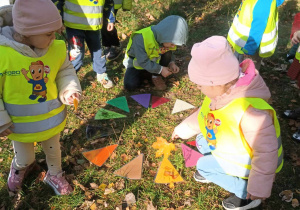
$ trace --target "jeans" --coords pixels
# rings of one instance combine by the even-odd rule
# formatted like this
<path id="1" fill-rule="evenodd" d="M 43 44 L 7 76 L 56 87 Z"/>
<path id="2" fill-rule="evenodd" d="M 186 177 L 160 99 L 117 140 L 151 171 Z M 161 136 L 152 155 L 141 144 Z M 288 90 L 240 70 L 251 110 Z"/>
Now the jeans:
<path id="1" fill-rule="evenodd" d="M 158 75 L 156 74 L 152 74 L 149 72 L 143 69 L 137 69 L 133 67 L 130 67 L 126 69 L 126 70 L 124 78 L 124 85 L 125 89 L 129 90 L 133 90 L 141 86 L 142 83 L 144 79 L 148 79 L 151 78 L 151 75 Z M 161 56 L 160 65 L 163 66 L 167 67 L 171 61 L 172 55 L 172 51 L 169 51 L 162 55 Z"/>
<path id="2" fill-rule="evenodd" d="M 100 30 L 95 31 L 83 30 L 69 28 L 67 27 L 66 29 L 68 41 L 68 46 L 69 58 L 73 65 L 77 73 L 80 69 L 83 64 L 83 61 L 85 53 L 85 46 L 84 41 L 87 45 L 91 54 L 92 61 L 93 65 L 93 69 L 96 73 L 101 74 L 106 72 L 106 60 L 105 56 L 102 56 L 101 41 L 101 35 Z"/>
<path id="3" fill-rule="evenodd" d="M 242 199 L 246 199 L 247 193 L 247 185 L 248 181 L 239 177 L 237 177 L 226 174 L 215 158 L 210 152 L 209 145 L 208 147 L 207 142 L 205 138 L 202 134 L 199 134 L 196 138 L 196 145 L 198 149 L 201 153 L 205 155 L 198 160 L 196 168 L 201 175 L 208 180 L 230 192 L 235 194 L 238 197 Z"/>

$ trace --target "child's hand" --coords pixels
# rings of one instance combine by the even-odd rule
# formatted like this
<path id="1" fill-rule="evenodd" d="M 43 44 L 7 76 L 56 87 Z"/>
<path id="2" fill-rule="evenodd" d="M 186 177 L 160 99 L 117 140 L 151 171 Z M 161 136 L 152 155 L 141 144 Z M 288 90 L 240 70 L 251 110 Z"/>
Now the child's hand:
<path id="1" fill-rule="evenodd" d="M 107 31 L 112 31 L 114 27 L 114 23 L 108 23 L 107 27 Z"/>
<path id="2" fill-rule="evenodd" d="M 252 195 L 249 193 L 247 193 L 247 195 L 246 199 L 257 200 L 258 199 L 265 200 L 266 198 L 257 197 Z"/>
<path id="3" fill-rule="evenodd" d="M 176 62 L 171 62 L 169 65 L 170 71 L 173 73 L 178 73 L 180 69 L 179 68 L 175 63 Z"/>
<path id="4" fill-rule="evenodd" d="M 68 104 L 73 105 L 74 99 L 76 98 L 79 103 L 80 99 L 80 94 L 77 93 L 73 93 L 71 96 L 66 99 L 66 102 L 67 100 Z"/>
<path id="5" fill-rule="evenodd" d="M 172 73 L 169 69 L 168 67 L 163 67 L 161 73 L 161 74 L 163 77 L 167 77 L 171 75 Z"/>
<path id="6" fill-rule="evenodd" d="M 298 31 L 296 31 L 293 36 L 292 41 L 291 39 L 292 44 L 296 44 L 300 42 L 300 30 Z"/>
<path id="7" fill-rule="evenodd" d="M 14 133 L 8 128 L 5 130 L 1 133 L 0 132 L 0 137 L 2 137 L 9 136 L 7 135 Z M 13 124 L 12 126 L 11 124 L 10 128 L 14 128 Z"/>
<path id="8" fill-rule="evenodd" d="M 172 135 L 171 139 L 174 140 L 180 137 L 178 135 L 175 131 L 175 129 L 172 134 Z"/>

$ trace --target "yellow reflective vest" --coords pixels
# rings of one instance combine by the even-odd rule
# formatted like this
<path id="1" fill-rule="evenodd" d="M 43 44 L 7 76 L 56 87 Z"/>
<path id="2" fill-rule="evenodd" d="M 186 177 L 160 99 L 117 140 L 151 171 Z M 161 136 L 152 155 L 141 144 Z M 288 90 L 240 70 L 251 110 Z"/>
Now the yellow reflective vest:
<path id="1" fill-rule="evenodd" d="M 144 47 L 148 56 L 149 59 L 157 63 L 159 63 L 161 58 L 161 54 L 166 52 L 170 50 L 176 50 L 177 47 L 176 46 L 173 48 L 164 49 L 164 52 L 162 52 L 162 50 L 159 45 L 155 39 L 153 32 L 151 29 L 151 26 L 140 30 L 133 33 L 132 34 L 129 40 L 126 50 L 124 61 L 124 63 L 126 63 L 125 61 L 129 59 L 128 51 L 130 50 L 132 43 L 132 39 L 134 35 L 138 34 L 142 34 L 144 42 Z M 133 66 L 137 69 L 143 69 L 138 63 L 136 58 L 134 58 L 133 61 Z"/>
<path id="2" fill-rule="evenodd" d="M 66 58 L 66 47 L 63 41 L 55 40 L 49 48 L 47 53 L 43 56 L 34 58 L 25 56 L 16 51 L 10 47 L 0 46 L 0 55 L 1 59 L 0 66 L 0 94 L 4 103 L 4 107 L 10 116 L 14 125 L 13 134 L 8 135 L 9 139 L 26 143 L 33 142 L 38 142 L 46 140 L 54 136 L 62 131 L 66 122 L 66 111 L 65 107 L 58 98 L 58 92 L 56 82 L 56 77 L 59 70 Z"/>
<path id="3" fill-rule="evenodd" d="M 95 0 L 91 1 L 87 0 L 67 0 L 65 1 L 64 10 L 64 14 L 63 14 L 65 26 L 70 28 L 82 30 L 98 30 L 102 28 L 103 18 L 103 11 L 105 0 Z"/>
<path id="4" fill-rule="evenodd" d="M 212 153 L 220 165 L 227 174 L 247 179 L 251 169 L 251 161 L 253 156 L 253 152 L 246 141 L 240 126 L 240 122 L 246 110 L 251 106 L 257 109 L 266 110 L 270 110 L 273 112 L 274 122 L 278 144 L 278 165 L 276 172 L 280 171 L 283 165 L 283 154 L 279 124 L 277 119 L 275 110 L 266 102 L 262 99 L 258 98 L 239 98 L 234 100 L 223 108 L 214 111 L 210 111 L 209 105 L 211 101 L 207 96 L 203 102 L 203 103 L 198 116 L 198 120 L 201 132 L 207 141 Z"/>
<path id="5" fill-rule="evenodd" d="M 242 50 L 248 40 L 252 22 L 253 18 L 253 10 L 258 0 L 243 0 L 237 14 L 236 14 L 231 27 L 228 34 L 227 39 L 230 43 L 234 49 L 236 51 L 240 54 L 245 54 Z M 267 24 L 262 37 L 259 47 L 259 53 L 260 57 L 269 57 L 273 55 L 277 44 L 278 38 L 278 12 L 276 4 L 276 0 L 273 0 L 271 6 L 270 11 L 265 11 L 270 13 L 267 22 Z"/>

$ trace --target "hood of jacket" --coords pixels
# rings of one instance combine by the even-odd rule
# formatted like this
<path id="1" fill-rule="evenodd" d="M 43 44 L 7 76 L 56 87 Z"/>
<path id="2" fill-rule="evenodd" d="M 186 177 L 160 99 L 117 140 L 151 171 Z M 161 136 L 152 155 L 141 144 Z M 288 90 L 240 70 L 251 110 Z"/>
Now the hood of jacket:
<path id="1" fill-rule="evenodd" d="M 266 102 L 270 99 L 271 95 L 269 89 L 262 78 L 259 73 L 255 68 L 255 67 L 252 61 L 250 59 L 251 64 L 253 64 L 253 65 L 249 65 L 245 62 L 241 63 L 240 67 L 245 70 L 243 70 L 243 72 L 247 71 L 251 72 L 255 72 L 255 75 L 247 85 L 235 86 L 231 87 L 227 92 L 222 95 L 215 98 L 216 99 L 211 99 L 211 103 L 210 106 L 211 110 L 216 110 L 222 108 L 235 99 L 243 97 L 263 98 Z M 238 79 L 242 81 L 242 78 Z"/>
<path id="2" fill-rule="evenodd" d="M 32 57 L 40 57 L 44 55 L 48 50 L 48 48 L 46 49 L 31 48 L 27 45 L 20 43 L 14 40 L 13 35 L 15 33 L 14 29 L 12 25 L 12 12 L 11 14 L 12 9 L 12 5 L 1 7 L 0 8 L 0 46 L 5 46 L 10 47 L 17 51 L 21 54 L 25 56 Z"/>
<path id="3" fill-rule="evenodd" d="M 161 21 L 156 25 L 151 27 L 151 28 L 158 43 L 162 44 L 163 43 L 172 43 L 179 46 L 186 44 L 188 36 L 188 27 L 187 23 L 184 18 L 181 17 L 176 15 L 172 15 L 167 17 Z"/>
<path id="4" fill-rule="evenodd" d="M 285 0 L 276 0 L 276 6 L 278 7 L 282 5 L 284 1 Z"/>

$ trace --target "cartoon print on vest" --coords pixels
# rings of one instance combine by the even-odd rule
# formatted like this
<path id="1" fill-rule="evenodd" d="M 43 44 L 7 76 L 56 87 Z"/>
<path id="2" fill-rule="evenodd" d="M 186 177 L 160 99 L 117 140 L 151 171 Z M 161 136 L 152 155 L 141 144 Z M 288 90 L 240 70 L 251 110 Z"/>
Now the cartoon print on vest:
<path id="1" fill-rule="evenodd" d="M 219 119 L 215 119 L 214 115 L 212 113 L 208 113 L 207 116 L 204 117 L 205 127 L 207 132 L 206 137 L 206 139 L 208 143 L 208 145 L 211 150 L 215 150 L 216 148 L 216 133 L 218 132 L 217 127 L 220 126 L 221 122 Z"/>
<path id="2" fill-rule="evenodd" d="M 48 81 L 47 75 L 50 71 L 50 69 L 48 66 L 44 66 L 44 64 L 41 60 L 35 62 L 31 62 L 31 65 L 29 66 L 29 70 L 27 70 L 23 68 L 22 69 L 21 71 L 27 81 L 32 84 L 33 88 L 32 90 L 32 94 L 29 97 L 29 99 L 34 100 L 38 97 L 41 96 L 38 100 L 38 102 L 45 102 L 47 98 L 47 89 L 46 84 Z M 30 72 L 32 79 L 31 79 L 27 76 L 28 72 Z M 44 77 L 44 73 L 46 73 L 45 79 Z"/>
<path id="3" fill-rule="evenodd" d="M 93 4 L 98 4 L 98 0 L 91 0 L 89 1 L 95 3 Z"/>

